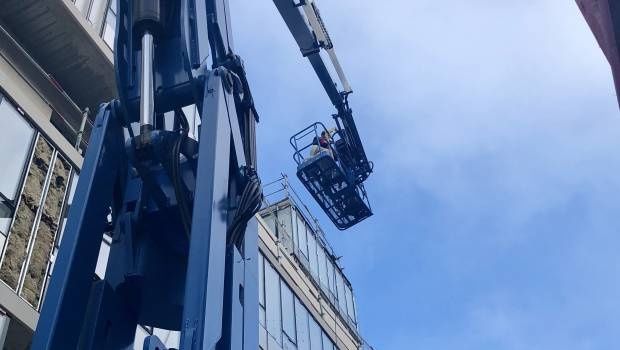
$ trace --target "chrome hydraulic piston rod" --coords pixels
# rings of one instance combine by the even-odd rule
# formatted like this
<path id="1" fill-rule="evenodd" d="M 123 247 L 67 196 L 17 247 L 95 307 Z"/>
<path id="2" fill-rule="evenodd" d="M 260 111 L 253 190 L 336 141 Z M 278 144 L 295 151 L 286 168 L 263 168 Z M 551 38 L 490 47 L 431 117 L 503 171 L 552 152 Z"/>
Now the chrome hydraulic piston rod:
<path id="1" fill-rule="evenodd" d="M 141 41 L 142 45 L 141 60 L 140 96 L 140 131 L 141 135 L 144 135 L 153 129 L 154 121 L 154 90 L 153 57 L 153 35 L 147 30 L 143 35 Z"/>

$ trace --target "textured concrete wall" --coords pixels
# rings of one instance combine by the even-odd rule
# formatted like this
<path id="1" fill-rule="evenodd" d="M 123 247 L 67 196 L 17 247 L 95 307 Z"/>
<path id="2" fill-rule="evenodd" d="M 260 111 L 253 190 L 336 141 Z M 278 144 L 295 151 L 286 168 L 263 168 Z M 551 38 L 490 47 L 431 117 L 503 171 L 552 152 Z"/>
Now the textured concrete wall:
<path id="1" fill-rule="evenodd" d="M 40 137 L 37 142 L 34 153 L 33 159 L 26 178 L 24 189 L 20 196 L 20 203 L 16 209 L 14 222 L 10 230 L 5 254 L 0 271 L 0 278 L 12 288 L 16 290 L 19 283 L 19 279 L 24 261 L 27 259 L 27 250 L 32 230 L 43 192 L 46 178 L 53 153 L 53 149 L 49 143 Z"/>
<path id="2" fill-rule="evenodd" d="M 54 242 L 60 219 L 65 193 L 68 183 L 71 167 L 63 158 L 58 157 L 55 163 L 48 191 L 46 197 L 31 256 L 28 266 L 21 294 L 31 305 L 38 307 L 41 292 L 44 285 L 47 267 Z"/>

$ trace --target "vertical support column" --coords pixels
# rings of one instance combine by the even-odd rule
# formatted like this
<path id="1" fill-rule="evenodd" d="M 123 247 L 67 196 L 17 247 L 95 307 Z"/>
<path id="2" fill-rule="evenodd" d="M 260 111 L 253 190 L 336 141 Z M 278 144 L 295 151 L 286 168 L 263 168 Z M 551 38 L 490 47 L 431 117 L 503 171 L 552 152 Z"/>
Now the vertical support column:
<path id="1" fill-rule="evenodd" d="M 206 0 L 207 20 L 207 24 L 209 32 L 209 40 L 211 47 L 213 61 L 215 67 L 221 66 L 226 59 L 228 55 L 234 49 L 232 40 L 232 30 L 230 20 L 230 16 L 228 0 Z"/>
<path id="2" fill-rule="evenodd" d="M 214 349 L 222 334 L 222 322 L 224 287 L 226 239 L 228 204 L 228 190 L 231 143 L 231 134 L 220 77 L 210 73 L 205 88 L 201 130 L 192 226 L 185 292 L 183 321 L 180 348 L 186 350 L 197 350 Z"/>
<path id="3" fill-rule="evenodd" d="M 243 247 L 244 255 L 244 285 L 242 298 L 243 302 L 243 350 L 254 350 L 258 348 L 259 341 L 258 328 L 259 323 L 258 278 L 258 224 L 256 218 L 252 218 L 248 223 L 245 234 L 245 238 Z"/>
<path id="4" fill-rule="evenodd" d="M 76 349 L 87 306 L 91 286 L 108 209 L 112 204 L 115 181 L 124 157 L 123 131 L 117 118 L 113 116 L 111 104 L 107 104 L 101 108 L 97 117 L 72 205 L 70 209 L 67 224 L 58 256 L 32 345 L 32 350 Z"/>

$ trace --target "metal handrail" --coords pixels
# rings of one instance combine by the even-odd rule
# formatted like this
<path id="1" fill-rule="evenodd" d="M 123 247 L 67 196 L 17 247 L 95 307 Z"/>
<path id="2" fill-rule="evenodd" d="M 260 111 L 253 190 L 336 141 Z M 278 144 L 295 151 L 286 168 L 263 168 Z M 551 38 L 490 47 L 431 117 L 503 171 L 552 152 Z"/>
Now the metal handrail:
<path id="1" fill-rule="evenodd" d="M 303 156 L 303 152 L 307 152 L 308 149 L 315 145 L 314 139 L 306 144 L 304 143 L 300 146 L 301 141 L 312 135 L 318 140 L 320 135 L 319 130 L 329 133 L 328 130 L 324 124 L 320 122 L 315 122 L 293 135 L 290 139 L 290 143 L 295 151 L 293 157 L 298 166 L 306 160 L 306 157 Z M 329 148 L 333 155 L 334 155 L 334 159 L 340 159 L 337 152 L 336 148 L 332 147 L 333 142 L 334 142 L 332 137 L 330 137 Z M 317 147 L 322 147 L 318 144 L 316 144 Z"/>

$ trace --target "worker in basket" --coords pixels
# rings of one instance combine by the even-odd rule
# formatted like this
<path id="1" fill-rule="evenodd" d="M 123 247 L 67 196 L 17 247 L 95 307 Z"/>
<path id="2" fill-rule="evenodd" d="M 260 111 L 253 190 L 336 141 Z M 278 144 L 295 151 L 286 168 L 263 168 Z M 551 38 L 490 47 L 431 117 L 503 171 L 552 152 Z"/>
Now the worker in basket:
<path id="1" fill-rule="evenodd" d="M 322 152 L 326 152 L 328 154 L 333 158 L 335 158 L 331 145 L 332 141 L 332 136 L 336 129 L 334 128 L 327 131 L 322 131 L 320 137 L 315 136 L 313 140 L 312 146 L 310 152 L 310 156 L 316 156 Z"/>

